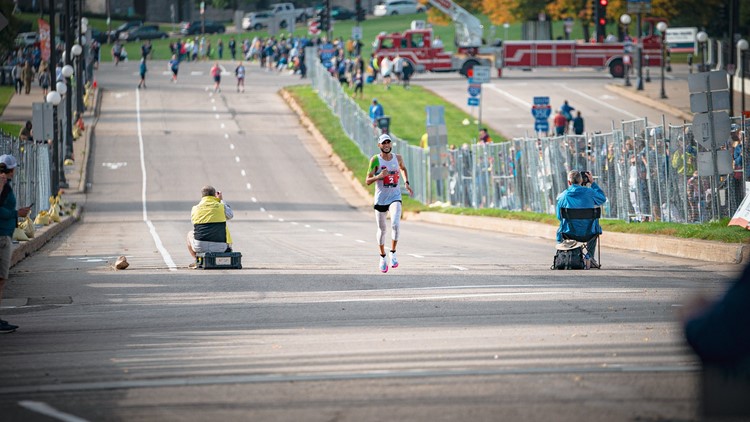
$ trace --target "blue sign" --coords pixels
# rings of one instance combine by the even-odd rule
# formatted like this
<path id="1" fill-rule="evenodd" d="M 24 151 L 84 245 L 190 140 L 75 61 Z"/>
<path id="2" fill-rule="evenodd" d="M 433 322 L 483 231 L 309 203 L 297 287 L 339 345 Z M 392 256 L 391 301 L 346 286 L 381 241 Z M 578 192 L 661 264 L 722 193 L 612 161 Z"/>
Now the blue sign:
<path id="1" fill-rule="evenodd" d="M 479 98 L 471 97 L 469 98 L 468 99 L 468 106 L 479 106 L 480 102 Z"/>
<path id="2" fill-rule="evenodd" d="M 470 84 L 468 87 L 468 92 L 471 97 L 477 97 L 481 92 L 481 84 Z"/>
<path id="3" fill-rule="evenodd" d="M 536 132 L 545 132 L 545 133 L 549 131 L 549 124 L 547 120 L 536 120 L 534 126 Z"/>
<path id="4" fill-rule="evenodd" d="M 324 66 L 329 70 L 333 65 L 332 61 L 335 56 L 337 51 L 331 43 L 327 43 L 319 47 L 319 52 L 321 61 Z"/>
<path id="5" fill-rule="evenodd" d="M 531 112 L 533 117 L 538 120 L 542 119 L 546 120 L 551 114 L 550 97 L 533 97 L 533 104 Z"/>

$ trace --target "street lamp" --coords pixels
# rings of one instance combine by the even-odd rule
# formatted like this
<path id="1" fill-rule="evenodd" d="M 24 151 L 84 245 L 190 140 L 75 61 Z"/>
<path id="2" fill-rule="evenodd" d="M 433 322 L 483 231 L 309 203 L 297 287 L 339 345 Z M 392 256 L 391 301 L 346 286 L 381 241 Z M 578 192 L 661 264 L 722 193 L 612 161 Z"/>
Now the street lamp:
<path id="1" fill-rule="evenodd" d="M 75 94 L 76 102 L 76 109 L 79 116 L 82 111 L 80 106 L 82 103 L 81 99 L 82 93 L 82 83 L 83 79 L 81 61 L 81 56 L 83 49 L 80 44 L 74 44 L 71 48 L 71 54 L 75 68 L 76 80 Z"/>
<path id="2" fill-rule="evenodd" d="M 741 79 L 741 114 L 744 118 L 745 108 L 745 67 L 744 52 L 747 51 L 750 45 L 746 39 L 740 39 L 737 43 L 738 54 L 739 60 L 740 65 L 738 74 Z"/>
<path id="3" fill-rule="evenodd" d="M 657 29 L 661 35 L 661 91 L 660 96 L 663 100 L 667 98 L 665 91 L 665 75 L 666 53 L 666 43 L 665 39 L 667 27 L 668 26 L 665 21 L 661 21 L 657 23 Z"/>
<path id="4" fill-rule="evenodd" d="M 706 63 L 705 60 L 706 50 L 705 52 L 706 47 L 706 43 L 708 40 L 708 36 L 705 31 L 701 31 L 697 33 L 696 38 L 699 44 L 699 48 L 701 53 L 701 72 L 705 72 L 705 67 Z"/>
<path id="5" fill-rule="evenodd" d="M 58 139 L 58 106 L 60 103 L 62 98 L 60 93 L 56 91 L 49 91 L 46 97 L 47 102 L 53 105 L 53 130 L 52 149 L 51 180 L 51 184 L 50 184 L 52 192 L 56 194 L 59 190 L 60 170 L 58 157 L 59 153 Z"/>
<path id="6" fill-rule="evenodd" d="M 74 73 L 74 68 L 70 64 L 66 64 L 61 71 L 66 87 L 66 92 L 70 92 L 65 98 L 65 135 L 61 137 L 63 141 L 65 157 L 71 159 L 73 155 L 72 150 L 72 103 L 71 78 Z M 68 183 L 64 180 L 64 172 L 61 172 L 61 187 L 66 188 Z M 60 161 L 62 162 L 62 155 L 61 153 Z M 72 54 L 73 47 L 71 47 L 71 56 Z"/>
<path id="7" fill-rule="evenodd" d="M 631 66 L 631 57 L 632 43 L 628 44 L 626 43 L 624 59 L 625 71 L 625 86 L 632 86 L 629 75 Z M 625 28 L 625 34 L 628 39 L 629 37 L 629 25 L 631 22 L 631 16 L 628 14 L 622 14 L 620 17 L 620 22 Z"/>

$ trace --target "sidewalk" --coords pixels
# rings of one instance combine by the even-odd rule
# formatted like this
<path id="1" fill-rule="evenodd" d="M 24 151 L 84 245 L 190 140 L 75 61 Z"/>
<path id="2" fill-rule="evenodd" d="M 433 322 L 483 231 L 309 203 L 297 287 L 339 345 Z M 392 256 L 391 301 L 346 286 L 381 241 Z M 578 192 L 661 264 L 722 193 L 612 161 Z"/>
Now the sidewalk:
<path id="1" fill-rule="evenodd" d="M 84 122 L 86 129 L 82 137 L 73 142 L 74 162 L 73 166 L 64 166 L 65 178 L 69 187 L 64 189 L 63 200 L 68 203 L 76 203 L 76 209 L 72 215 L 61 216 L 61 222 L 51 224 L 36 230 L 35 237 L 28 241 L 15 243 L 11 263 L 11 267 L 39 249 L 55 236 L 70 226 L 79 219 L 85 200 L 86 161 L 88 156 L 90 138 L 95 124 L 95 112 L 98 100 L 98 92 L 96 92 L 93 108 L 84 112 Z M 32 119 L 32 102 L 43 102 L 42 90 L 38 85 L 34 84 L 29 95 L 23 94 L 15 94 L 5 109 L 1 117 L 1 121 L 23 125 L 27 121 Z M 40 204 L 39 209 L 48 208 L 49 204 Z"/>
<path id="2" fill-rule="evenodd" d="M 626 88 L 624 79 L 616 79 L 611 83 L 607 85 L 607 89 L 642 104 L 660 110 L 665 113 L 692 123 L 693 114 L 690 109 L 690 96 L 688 84 L 690 73 L 687 64 L 672 65 L 672 72 L 666 73 L 665 88 L 666 99 L 661 99 L 661 85 L 660 68 L 651 68 L 651 82 L 645 82 L 645 70 L 643 88 L 642 92 L 637 90 L 637 77 L 631 77 L 631 86 Z M 738 117 L 741 113 L 741 92 L 734 92 L 734 115 Z M 750 81 L 746 81 L 745 103 L 746 109 L 750 109 Z M 697 72 L 694 66 L 693 72 Z"/>

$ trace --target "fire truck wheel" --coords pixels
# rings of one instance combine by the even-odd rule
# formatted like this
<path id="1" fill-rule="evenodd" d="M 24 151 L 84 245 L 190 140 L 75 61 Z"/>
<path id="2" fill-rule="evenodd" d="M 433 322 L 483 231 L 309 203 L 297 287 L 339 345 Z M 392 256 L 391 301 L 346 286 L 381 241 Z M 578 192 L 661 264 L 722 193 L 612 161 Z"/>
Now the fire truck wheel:
<path id="1" fill-rule="evenodd" d="M 615 78 L 623 78 L 625 73 L 625 68 L 622 59 L 617 58 L 611 61 L 609 65 L 609 70 L 611 75 Z"/>

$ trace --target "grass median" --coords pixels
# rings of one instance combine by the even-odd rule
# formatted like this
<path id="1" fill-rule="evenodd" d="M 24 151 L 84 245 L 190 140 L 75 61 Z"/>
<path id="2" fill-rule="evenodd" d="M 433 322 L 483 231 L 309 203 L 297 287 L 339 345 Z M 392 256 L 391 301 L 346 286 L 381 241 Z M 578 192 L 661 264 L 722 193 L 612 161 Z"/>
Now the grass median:
<path id="1" fill-rule="evenodd" d="M 344 132 L 338 119 L 318 96 L 310 86 L 299 85 L 286 88 L 329 143 L 337 154 L 363 185 L 367 168 L 368 160 Z M 601 223 L 605 231 L 644 234 L 662 235 L 675 237 L 708 240 L 729 243 L 750 243 L 750 231 L 736 226 L 727 226 L 728 218 L 719 221 L 700 224 L 687 224 L 660 222 L 630 223 L 620 220 L 602 219 Z M 419 117 L 411 117 L 409 122 L 404 117 L 413 115 L 410 109 L 416 109 L 416 104 L 446 105 L 446 110 L 453 106 L 443 99 L 427 90 L 413 87 L 410 91 L 395 87 L 387 92 L 383 89 L 383 93 L 374 92 L 382 102 L 389 101 L 390 105 L 385 105 L 387 113 L 398 117 L 402 122 L 392 124 L 392 132 L 398 136 L 402 136 L 399 130 L 403 126 L 404 130 L 421 131 L 424 126 L 424 113 Z M 558 221 L 554 215 L 529 212 L 524 211 L 520 212 L 495 209 L 480 209 L 453 207 L 445 208 L 431 208 L 411 199 L 405 199 L 404 210 L 415 212 L 431 211 L 459 215 L 470 215 L 538 222 L 558 226 Z M 453 136 L 449 126 L 449 142 L 457 142 L 458 137 Z M 369 103 L 365 101 L 359 101 L 360 107 L 366 110 Z M 450 118 L 456 120 L 472 117 L 464 114 L 463 118 L 459 116 Z M 405 137 L 410 144 L 418 144 L 418 137 L 415 141 Z M 365 89 L 375 90 L 382 86 L 369 86 Z M 374 192 L 373 186 L 365 187 Z M 390 102 L 390 94 L 394 101 Z"/>
<path id="2" fill-rule="evenodd" d="M 5 109 L 9 103 L 14 94 L 15 90 L 13 86 L 0 86 L 0 117 L 4 113 Z M 11 123 L 4 121 L 0 121 L 0 130 L 1 130 L 11 135 L 16 136 L 18 135 L 22 127 L 22 126 L 17 124 Z"/>

